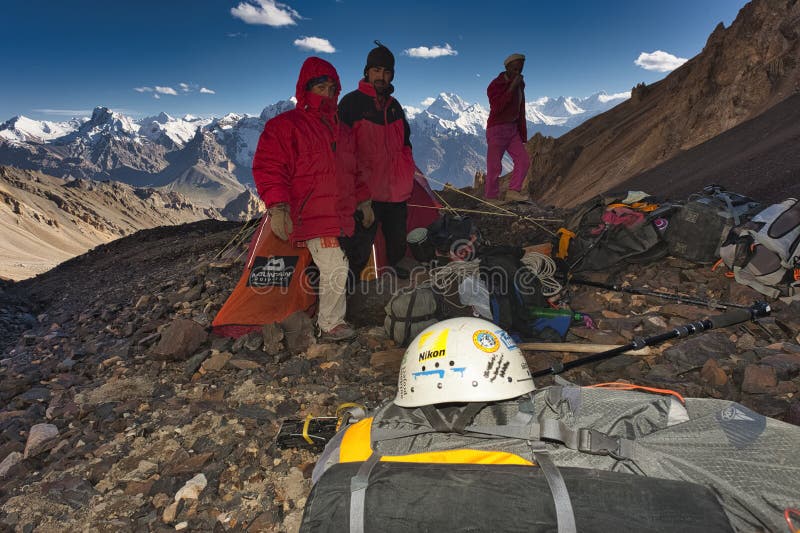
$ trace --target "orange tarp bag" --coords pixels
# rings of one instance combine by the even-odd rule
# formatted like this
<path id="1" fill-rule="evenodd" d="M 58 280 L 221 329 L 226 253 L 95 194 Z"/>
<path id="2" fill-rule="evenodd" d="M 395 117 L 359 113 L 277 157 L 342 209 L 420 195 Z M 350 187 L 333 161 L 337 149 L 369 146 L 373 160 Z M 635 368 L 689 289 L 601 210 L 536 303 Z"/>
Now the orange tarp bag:
<path id="1" fill-rule="evenodd" d="M 311 262 L 310 252 L 306 248 L 293 246 L 274 235 L 268 223 L 269 217 L 264 216 L 251 242 L 244 271 L 235 288 L 214 319 L 212 325 L 214 333 L 222 336 L 237 337 L 260 329 L 262 325 L 280 321 L 297 311 L 312 312 L 316 301 L 316 291 L 307 274 L 307 268 Z"/>

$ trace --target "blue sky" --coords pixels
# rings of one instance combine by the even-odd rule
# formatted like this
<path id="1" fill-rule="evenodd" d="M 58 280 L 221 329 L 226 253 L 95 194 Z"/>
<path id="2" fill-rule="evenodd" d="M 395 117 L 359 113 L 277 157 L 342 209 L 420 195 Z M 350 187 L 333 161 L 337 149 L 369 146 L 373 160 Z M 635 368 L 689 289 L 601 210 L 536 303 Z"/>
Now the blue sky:
<path id="1" fill-rule="evenodd" d="M 503 69 L 502 60 L 513 51 L 526 54 L 526 94 L 529 101 L 542 96 L 586 96 L 602 90 L 610 94 L 629 90 L 635 83 L 656 81 L 668 75 L 667 69 L 699 53 L 717 22 L 729 26 L 745 2 L 741 0 L 672 0 L 668 2 L 618 1 L 613 2 L 464 0 L 458 2 L 357 0 L 323 0 L 317 1 L 229 0 L 2 0 L 0 121 L 19 114 L 39 119 L 60 120 L 86 113 L 99 104 L 138 117 L 164 111 L 177 117 L 187 113 L 217 117 L 228 112 L 258 114 L 264 106 L 293 95 L 299 66 L 308 55 L 319 55 L 337 66 L 346 92 L 355 88 L 375 38 L 387 44 L 396 56 L 395 96 L 404 104 L 422 108 L 421 102 L 442 92 L 454 92 L 471 102 L 486 103 L 485 86 Z"/>

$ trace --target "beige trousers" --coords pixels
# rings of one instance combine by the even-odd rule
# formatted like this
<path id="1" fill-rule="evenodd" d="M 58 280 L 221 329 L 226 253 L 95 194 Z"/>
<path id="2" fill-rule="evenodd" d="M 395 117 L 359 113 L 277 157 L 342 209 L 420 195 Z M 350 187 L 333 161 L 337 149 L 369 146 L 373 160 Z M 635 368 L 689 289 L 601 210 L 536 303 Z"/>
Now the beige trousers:
<path id="1" fill-rule="evenodd" d="M 347 259 L 343 251 L 338 245 L 333 247 L 324 247 L 321 237 L 306 241 L 306 246 L 319 270 L 319 300 L 317 324 L 322 331 L 326 332 L 345 321 L 346 303 L 346 284 L 349 267 Z"/>

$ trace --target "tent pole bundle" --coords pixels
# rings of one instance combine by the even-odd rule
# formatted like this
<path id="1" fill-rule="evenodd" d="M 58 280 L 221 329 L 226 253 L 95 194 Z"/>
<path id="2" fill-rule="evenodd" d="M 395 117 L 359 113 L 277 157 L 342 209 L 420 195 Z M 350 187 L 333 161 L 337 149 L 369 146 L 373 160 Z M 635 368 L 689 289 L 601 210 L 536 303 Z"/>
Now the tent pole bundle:
<path id="1" fill-rule="evenodd" d="M 740 308 L 730 310 L 723 314 L 687 324 L 676 328 L 666 333 L 644 338 L 636 338 L 630 343 L 626 345 L 579 359 L 566 363 L 559 362 L 547 369 L 531 372 L 534 378 L 552 374 L 558 374 L 577 367 L 611 358 L 632 350 L 638 350 L 648 346 L 654 346 L 674 338 L 681 338 L 712 329 L 723 328 L 770 315 L 771 307 L 765 302 L 757 302 L 752 306 L 744 309 Z"/>

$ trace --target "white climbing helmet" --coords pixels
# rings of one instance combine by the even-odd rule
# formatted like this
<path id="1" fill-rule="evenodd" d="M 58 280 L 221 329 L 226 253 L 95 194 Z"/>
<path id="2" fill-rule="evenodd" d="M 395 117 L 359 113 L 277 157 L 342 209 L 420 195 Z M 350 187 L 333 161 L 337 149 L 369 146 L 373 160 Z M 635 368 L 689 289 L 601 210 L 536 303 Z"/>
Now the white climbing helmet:
<path id="1" fill-rule="evenodd" d="M 468 317 L 462 317 L 441 321 L 423 330 L 410 344 L 403 357 L 400 369 L 397 392 L 394 403 L 402 407 L 416 407 L 441 403 L 460 402 L 496 401 L 514 398 L 534 390 L 535 386 L 524 356 L 512 339 L 502 328 L 486 320 Z"/>

